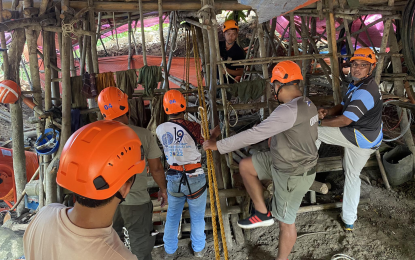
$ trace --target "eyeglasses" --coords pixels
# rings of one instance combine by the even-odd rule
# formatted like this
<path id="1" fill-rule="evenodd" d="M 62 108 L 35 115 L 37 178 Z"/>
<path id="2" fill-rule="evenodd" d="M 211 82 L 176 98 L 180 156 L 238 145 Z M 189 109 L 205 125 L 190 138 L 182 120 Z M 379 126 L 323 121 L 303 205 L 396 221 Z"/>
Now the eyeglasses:
<path id="1" fill-rule="evenodd" d="M 370 65 L 371 65 L 370 63 L 366 63 L 360 64 L 353 62 L 352 64 L 351 62 L 351 67 L 356 68 L 364 69 L 365 68 Z"/>

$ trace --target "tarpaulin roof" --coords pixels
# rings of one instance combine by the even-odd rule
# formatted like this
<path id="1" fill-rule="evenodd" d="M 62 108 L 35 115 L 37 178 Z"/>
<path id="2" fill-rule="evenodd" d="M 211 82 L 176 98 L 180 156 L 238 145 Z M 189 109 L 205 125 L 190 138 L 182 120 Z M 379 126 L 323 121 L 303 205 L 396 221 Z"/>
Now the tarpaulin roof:
<path id="1" fill-rule="evenodd" d="M 270 20 L 275 17 L 279 16 L 285 13 L 302 8 L 311 4 L 319 0 L 259 0 L 238 0 L 239 3 L 250 6 L 255 9 L 258 16 L 259 23 L 262 23 Z"/>

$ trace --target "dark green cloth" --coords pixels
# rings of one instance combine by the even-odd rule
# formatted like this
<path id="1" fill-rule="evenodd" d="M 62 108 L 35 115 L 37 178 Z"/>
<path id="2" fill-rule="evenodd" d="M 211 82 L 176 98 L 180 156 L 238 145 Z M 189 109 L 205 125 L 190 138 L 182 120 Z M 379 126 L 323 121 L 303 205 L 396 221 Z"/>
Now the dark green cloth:
<path id="1" fill-rule="evenodd" d="M 257 79 L 259 80 L 246 81 L 228 85 L 231 87 L 227 88 L 226 87 L 227 92 L 231 93 L 233 97 L 239 97 L 243 103 L 247 102 L 251 99 L 254 100 L 262 96 L 265 88 L 266 86 L 266 80 L 262 79 Z"/>
<path id="2" fill-rule="evenodd" d="M 152 220 L 153 206 L 152 202 L 151 202 L 140 205 L 119 205 L 114 215 L 113 222 L 113 227 L 122 240 L 124 239 L 123 227 L 127 228 L 132 253 L 137 256 L 138 260 L 152 260 L 151 252 L 155 244 L 156 236 L 152 236 L 151 234 L 154 228 Z"/>
<path id="3" fill-rule="evenodd" d="M 144 88 L 144 94 L 147 96 L 153 96 L 154 91 L 157 87 L 159 82 L 163 80 L 161 67 L 157 66 L 150 66 L 144 65 L 139 71 L 138 84 L 142 84 Z"/>
<path id="4" fill-rule="evenodd" d="M 121 71 L 117 71 L 116 74 L 116 81 L 118 88 L 122 90 L 127 94 L 129 99 L 131 99 L 134 92 L 134 90 L 137 86 L 137 77 L 136 70 L 134 69 L 129 69 L 131 70 Z"/>
<path id="5" fill-rule="evenodd" d="M 72 103 L 72 108 L 77 108 L 79 109 L 88 108 L 88 104 L 85 96 L 83 92 L 82 93 L 83 85 L 83 81 L 82 76 L 76 76 L 70 78 L 71 89 Z"/>

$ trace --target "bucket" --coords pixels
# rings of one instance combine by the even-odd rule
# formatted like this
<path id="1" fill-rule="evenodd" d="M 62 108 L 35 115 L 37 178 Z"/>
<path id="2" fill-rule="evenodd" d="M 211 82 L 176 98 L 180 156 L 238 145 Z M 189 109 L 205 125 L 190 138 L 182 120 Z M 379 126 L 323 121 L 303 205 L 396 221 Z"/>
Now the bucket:
<path id="1" fill-rule="evenodd" d="M 390 185 L 397 186 L 402 184 L 412 179 L 413 179 L 413 156 L 414 156 L 407 146 L 399 145 L 390 151 L 384 154 L 383 158 L 383 162 L 384 166 Z"/>

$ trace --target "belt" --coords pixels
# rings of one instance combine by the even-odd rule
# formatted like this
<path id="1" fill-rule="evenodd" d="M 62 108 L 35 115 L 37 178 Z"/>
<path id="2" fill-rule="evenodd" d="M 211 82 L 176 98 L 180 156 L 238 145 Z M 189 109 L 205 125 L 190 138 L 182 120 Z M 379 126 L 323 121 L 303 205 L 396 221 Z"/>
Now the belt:
<path id="1" fill-rule="evenodd" d="M 166 175 L 171 176 L 181 176 L 183 174 L 183 170 L 178 171 L 180 170 L 169 169 L 166 173 Z M 205 173 L 197 174 L 192 174 L 197 171 L 196 170 L 195 168 L 194 170 L 186 171 L 186 174 L 188 178 L 192 178 L 200 176 L 204 174 Z"/>
<path id="2" fill-rule="evenodd" d="M 197 163 L 195 164 L 178 165 L 171 165 L 170 168 L 171 169 L 179 171 L 183 171 L 183 170 L 187 172 L 195 169 L 203 167 L 201 165 L 201 163 Z"/>

